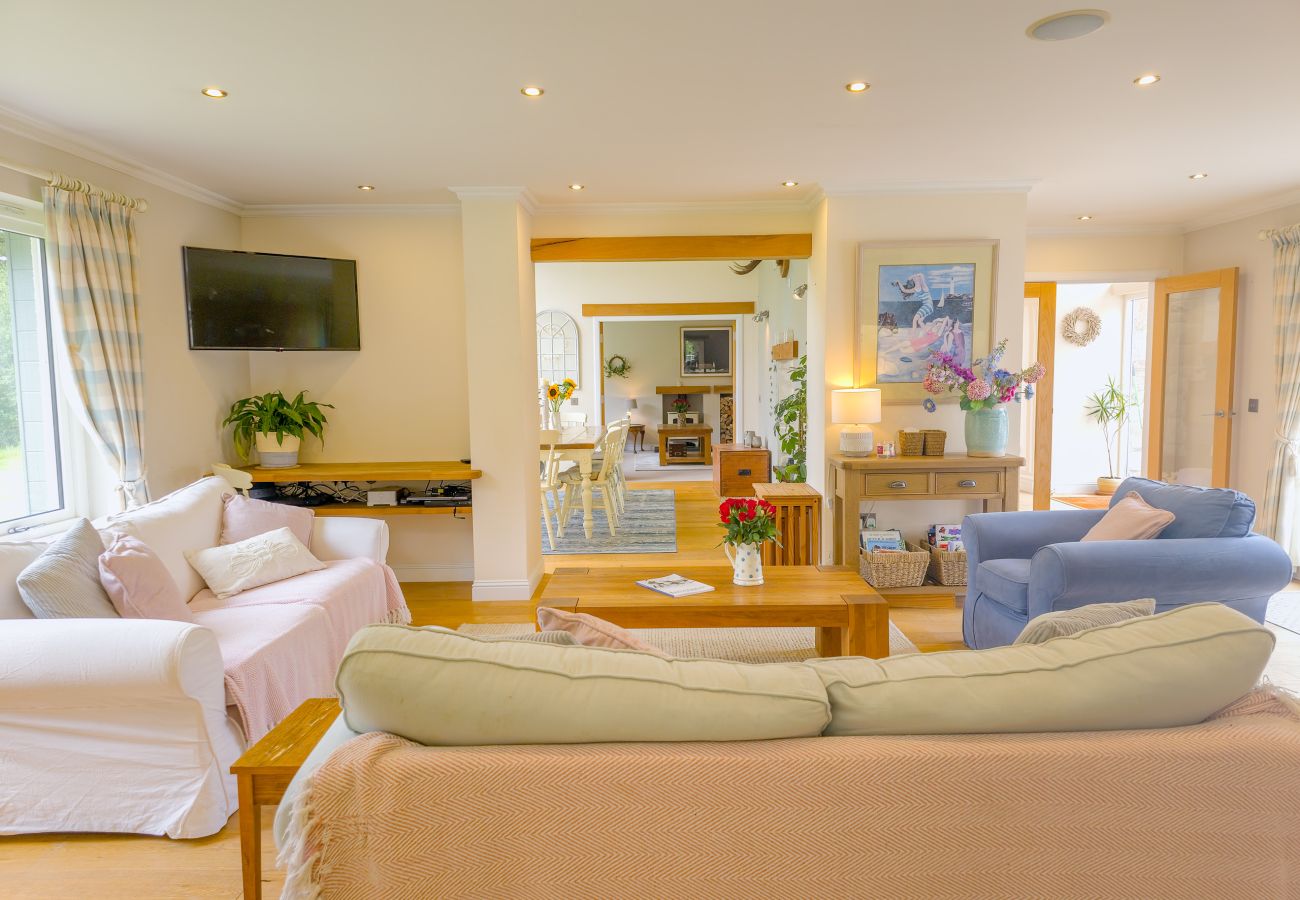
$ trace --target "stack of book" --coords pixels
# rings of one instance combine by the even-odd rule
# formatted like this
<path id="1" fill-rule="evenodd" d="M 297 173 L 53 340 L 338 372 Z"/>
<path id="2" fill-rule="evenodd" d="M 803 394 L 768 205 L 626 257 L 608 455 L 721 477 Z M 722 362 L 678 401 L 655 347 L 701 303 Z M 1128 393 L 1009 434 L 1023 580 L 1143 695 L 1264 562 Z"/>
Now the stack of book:
<path id="1" fill-rule="evenodd" d="M 960 525 L 948 525 L 936 524 L 930 526 L 928 530 L 928 543 L 933 547 L 942 551 L 963 551 L 962 533 Z"/>
<path id="2" fill-rule="evenodd" d="M 875 553 L 881 552 L 886 553 L 904 552 L 907 548 L 900 530 L 896 529 L 888 529 L 886 530 L 863 530 L 860 536 L 861 546 L 864 551 Z"/>

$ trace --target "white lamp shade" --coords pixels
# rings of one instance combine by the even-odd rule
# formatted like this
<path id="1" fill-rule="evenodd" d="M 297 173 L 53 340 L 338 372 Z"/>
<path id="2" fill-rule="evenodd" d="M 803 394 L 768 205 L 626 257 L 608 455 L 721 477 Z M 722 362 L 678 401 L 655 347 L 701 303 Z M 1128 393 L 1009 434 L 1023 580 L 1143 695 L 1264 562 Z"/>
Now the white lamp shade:
<path id="1" fill-rule="evenodd" d="M 833 424 L 853 425 L 877 423 L 881 421 L 881 390 L 873 388 L 833 389 L 831 401 L 831 418 Z"/>

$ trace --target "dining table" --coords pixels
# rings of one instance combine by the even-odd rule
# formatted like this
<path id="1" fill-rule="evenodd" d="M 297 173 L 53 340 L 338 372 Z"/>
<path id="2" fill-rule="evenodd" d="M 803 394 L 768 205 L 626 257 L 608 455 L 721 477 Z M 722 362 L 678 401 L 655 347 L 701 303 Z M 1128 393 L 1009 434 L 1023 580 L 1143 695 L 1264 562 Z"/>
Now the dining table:
<path id="1" fill-rule="evenodd" d="M 570 426 L 559 429 L 542 429 L 540 437 L 540 449 L 543 460 L 553 447 L 562 461 L 570 461 L 576 464 L 581 475 L 580 481 L 583 510 L 583 524 L 586 537 L 592 539 L 594 526 L 593 509 L 593 488 L 592 481 L 594 456 L 603 443 L 604 429 L 590 426 Z M 558 536 L 563 536 L 566 523 L 560 520 L 558 527 Z"/>

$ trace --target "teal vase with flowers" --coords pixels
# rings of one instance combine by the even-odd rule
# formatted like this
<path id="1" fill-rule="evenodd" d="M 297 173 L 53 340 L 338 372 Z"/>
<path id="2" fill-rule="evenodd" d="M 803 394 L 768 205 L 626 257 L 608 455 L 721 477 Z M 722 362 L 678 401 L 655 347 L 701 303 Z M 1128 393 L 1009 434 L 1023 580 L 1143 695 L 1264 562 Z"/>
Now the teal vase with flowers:
<path id="1" fill-rule="evenodd" d="M 1037 361 L 1019 371 L 1010 371 L 999 366 L 1006 351 L 1007 340 L 1003 339 L 986 358 L 975 360 L 968 368 L 948 354 L 935 354 L 923 380 L 924 389 L 931 394 L 957 393 L 960 398 L 960 408 L 966 412 L 964 431 L 967 455 L 977 457 L 1000 457 L 1005 455 L 1009 434 L 1009 424 L 1005 404 L 1032 398 L 1033 388 L 1046 373 L 1045 367 Z M 935 408 L 934 400 L 927 398 L 925 408 L 932 412 Z"/>

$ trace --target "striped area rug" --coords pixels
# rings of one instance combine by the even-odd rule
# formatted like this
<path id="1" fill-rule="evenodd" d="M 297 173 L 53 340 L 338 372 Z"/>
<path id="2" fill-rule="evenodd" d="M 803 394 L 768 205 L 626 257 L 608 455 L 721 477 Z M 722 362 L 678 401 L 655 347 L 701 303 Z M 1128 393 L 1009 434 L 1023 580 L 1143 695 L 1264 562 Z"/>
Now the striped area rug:
<path id="1" fill-rule="evenodd" d="M 541 532 L 542 552 L 547 555 L 605 553 L 672 553 L 677 551 L 676 532 L 675 492 L 669 489 L 657 490 L 633 490 L 628 492 L 625 512 L 620 516 L 616 535 L 611 536 L 598 487 L 593 493 L 594 509 L 593 535 L 590 540 L 585 537 L 581 504 L 575 501 L 563 537 L 556 536 L 555 550 L 550 549 L 544 523 Z"/>
<path id="2" fill-rule="evenodd" d="M 814 629 L 794 627 L 762 627 L 758 628 L 710 628 L 630 629 L 631 633 L 647 643 L 679 658 L 708 658 L 750 663 L 797 662 L 816 657 Z M 535 629 L 531 624 L 463 624 L 456 630 L 467 635 L 481 637 L 497 637 L 529 633 Z M 890 655 L 918 652 L 917 647 L 891 622 L 889 627 Z"/>

